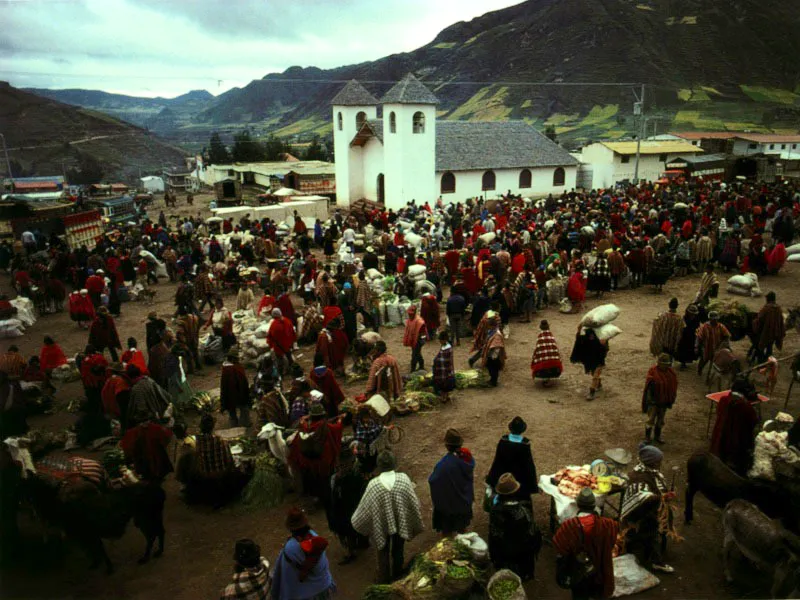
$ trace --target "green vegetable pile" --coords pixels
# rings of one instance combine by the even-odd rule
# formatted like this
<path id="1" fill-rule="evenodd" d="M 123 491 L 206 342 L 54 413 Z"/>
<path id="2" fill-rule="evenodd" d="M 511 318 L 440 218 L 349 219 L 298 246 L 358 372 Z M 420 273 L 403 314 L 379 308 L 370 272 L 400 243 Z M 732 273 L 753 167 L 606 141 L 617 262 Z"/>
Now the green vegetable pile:
<path id="1" fill-rule="evenodd" d="M 467 567 L 454 564 L 448 564 L 446 571 L 446 575 L 451 578 L 456 579 L 464 579 L 472 577 L 472 571 Z"/>
<path id="2" fill-rule="evenodd" d="M 197 392 L 191 397 L 190 406 L 202 414 L 217 412 L 220 408 L 218 396 L 214 397 L 209 392 Z"/>
<path id="3" fill-rule="evenodd" d="M 368 372 L 358 372 L 350 371 L 346 373 L 345 380 L 345 384 L 348 385 L 356 383 L 360 381 L 366 381 L 368 378 Z"/>
<path id="4" fill-rule="evenodd" d="M 382 282 L 383 286 L 383 289 L 390 293 L 394 288 L 397 279 L 393 276 L 385 276 Z M 383 297 L 381 298 L 386 300 Z"/>
<path id="5" fill-rule="evenodd" d="M 272 508 L 281 504 L 284 497 L 284 482 L 279 472 L 280 462 L 269 453 L 263 453 L 256 459 L 254 475 L 244 489 L 243 498 L 243 504 L 255 508 Z"/>
<path id="6" fill-rule="evenodd" d="M 720 322 L 728 328 L 734 341 L 737 341 L 747 334 L 749 311 L 748 307 L 744 304 L 735 300 L 719 300 L 709 304 L 708 311 L 717 311 L 720 315 Z"/>
<path id="7" fill-rule="evenodd" d="M 379 584 L 375 585 L 370 585 L 362 596 L 362 600 L 392 600 L 399 597 L 397 592 L 392 585 Z"/>
<path id="8" fill-rule="evenodd" d="M 519 584 L 517 581 L 510 579 L 504 579 L 494 583 L 488 591 L 491 599 L 494 600 L 511 600 L 517 592 L 519 588 Z"/>
<path id="9" fill-rule="evenodd" d="M 490 378 L 487 372 L 483 370 L 473 369 L 461 371 L 455 372 L 456 384 L 456 389 L 479 388 L 486 388 L 490 387 Z"/>
<path id="10" fill-rule="evenodd" d="M 407 391 L 421 391 L 432 386 L 432 374 L 427 374 L 423 376 L 416 376 L 412 377 L 406 382 L 405 389 Z"/>

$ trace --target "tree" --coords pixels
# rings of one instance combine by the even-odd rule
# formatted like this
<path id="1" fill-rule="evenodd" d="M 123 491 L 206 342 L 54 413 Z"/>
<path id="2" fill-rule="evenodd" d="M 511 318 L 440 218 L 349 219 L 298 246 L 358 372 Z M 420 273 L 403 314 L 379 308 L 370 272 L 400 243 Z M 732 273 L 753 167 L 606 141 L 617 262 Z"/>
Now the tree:
<path id="1" fill-rule="evenodd" d="M 89 154 L 81 153 L 78 157 L 78 164 L 77 168 L 70 168 L 67 172 L 67 179 L 71 184 L 84 185 L 101 182 L 104 174 L 104 167 L 98 160 Z"/>
<path id="2" fill-rule="evenodd" d="M 557 135 L 556 130 L 554 125 L 547 125 L 544 132 L 544 135 L 554 142 L 556 141 L 557 137 Z"/>
<path id="3" fill-rule="evenodd" d="M 231 159 L 230 154 L 222 141 L 218 132 L 213 132 L 209 141 L 208 156 L 210 164 L 222 164 L 229 163 Z"/>
<path id="4" fill-rule="evenodd" d="M 264 145 L 265 149 L 266 161 L 279 161 L 282 159 L 282 155 L 286 153 L 289 149 L 287 144 L 282 140 L 271 133 Z"/>
<path id="5" fill-rule="evenodd" d="M 251 137 L 249 130 L 244 130 L 234 136 L 234 144 L 232 150 L 232 157 L 234 162 L 259 162 L 265 160 L 266 153 L 264 148 L 261 143 Z"/>
<path id="6" fill-rule="evenodd" d="M 323 161 L 327 160 L 327 153 L 324 148 L 320 143 L 320 139 L 318 135 L 315 134 L 303 157 L 304 160 L 318 160 Z"/>

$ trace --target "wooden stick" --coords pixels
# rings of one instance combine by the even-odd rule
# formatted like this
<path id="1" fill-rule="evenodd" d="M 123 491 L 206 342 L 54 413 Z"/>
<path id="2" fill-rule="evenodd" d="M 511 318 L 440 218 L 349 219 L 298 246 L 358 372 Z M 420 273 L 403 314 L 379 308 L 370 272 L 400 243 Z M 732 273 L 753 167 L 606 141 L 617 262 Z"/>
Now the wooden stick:
<path id="1" fill-rule="evenodd" d="M 741 371 L 738 375 L 746 374 L 763 367 L 767 366 L 769 363 L 769 361 L 756 365 L 746 370 Z M 778 359 L 775 360 L 779 363 L 788 360 L 793 359 L 800 355 L 800 353 L 796 353 L 796 354 Z"/>

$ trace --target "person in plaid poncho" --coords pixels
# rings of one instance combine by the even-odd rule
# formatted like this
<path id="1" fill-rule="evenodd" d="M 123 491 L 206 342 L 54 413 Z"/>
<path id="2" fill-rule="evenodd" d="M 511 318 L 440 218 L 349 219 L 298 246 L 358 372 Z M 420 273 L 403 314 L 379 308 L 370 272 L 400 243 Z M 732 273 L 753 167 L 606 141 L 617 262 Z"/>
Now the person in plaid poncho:
<path id="1" fill-rule="evenodd" d="M 534 380 L 541 379 L 544 387 L 548 387 L 552 385 L 554 379 L 559 378 L 563 370 L 563 366 L 558 347 L 547 320 L 540 321 L 540 329 L 531 362 L 531 369 Z"/>

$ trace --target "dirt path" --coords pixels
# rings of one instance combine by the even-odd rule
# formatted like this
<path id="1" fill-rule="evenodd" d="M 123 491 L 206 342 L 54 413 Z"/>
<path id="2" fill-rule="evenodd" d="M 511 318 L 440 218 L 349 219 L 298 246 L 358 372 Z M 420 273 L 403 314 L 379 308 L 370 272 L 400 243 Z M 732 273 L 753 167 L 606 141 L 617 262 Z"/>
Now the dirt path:
<path id="1" fill-rule="evenodd" d="M 476 494 L 483 492 L 481 483 L 489 467 L 498 438 L 506 431 L 506 425 L 517 413 L 526 419 L 539 473 L 551 473 L 568 464 L 590 462 L 610 447 L 623 446 L 634 452 L 643 434 L 643 420 L 639 407 L 644 375 L 652 360 L 647 351 L 651 322 L 673 294 L 681 300 L 681 311 L 697 290 L 698 276 L 669 281 L 661 295 L 647 289 L 610 294 L 603 302 L 615 302 L 623 311 L 616 322 L 625 333 L 612 341 L 603 389 L 594 403 L 583 400 L 589 381 L 580 368 L 567 363 L 578 318 L 549 309 L 539 316 L 549 319 L 567 368 L 556 387 L 547 390 L 532 385 L 529 367 L 538 321 L 525 325 L 512 322 L 508 365 L 496 390 L 470 390 L 458 393 L 453 403 L 438 410 L 398 420 L 406 435 L 396 448 L 399 464 L 416 482 L 428 526 L 431 506 L 426 478 L 443 451 L 441 440 L 446 427 L 458 427 L 477 460 Z M 144 539 L 132 527 L 120 541 L 106 543 L 117 570 L 112 576 L 87 570 L 88 560 L 76 549 L 72 549 L 61 564 L 49 565 L 37 561 L 35 569 L 18 569 L 3 573 L 3 598 L 118 598 L 190 600 L 215 596 L 231 577 L 233 541 L 248 536 L 260 542 L 264 555 L 273 562 L 286 536 L 282 521 L 287 507 L 298 500 L 291 494 L 280 509 L 252 513 L 236 506 L 217 511 L 187 507 L 178 499 L 178 485 L 171 477 L 167 482 L 166 555 L 145 566 L 135 565 Z M 667 560 L 676 567 L 676 574 L 662 576 L 661 586 L 642 594 L 641 598 L 730 598 L 743 592 L 723 586 L 719 510 L 698 496 L 695 524 L 688 528 L 679 520 L 683 543 L 670 545 Z M 676 481 L 679 498 L 684 494 L 686 458 L 695 450 L 705 448 L 708 406 L 703 385 L 693 369 L 679 373 L 679 401 L 666 417 L 664 470 L 670 478 L 673 466 L 680 468 Z M 23 337 L 14 340 L 26 355 L 39 351 L 43 334 L 54 334 L 69 355 L 84 346 L 87 336 L 63 314 L 41 318 Z M 344 556 L 338 543 L 333 540 L 329 554 L 342 599 L 357 599 L 376 574 L 372 551 L 344 568 L 335 564 Z M 155 308 L 134 303 L 125 304 L 118 326 L 121 339 L 132 335 L 144 340 L 144 316 L 154 308 L 161 314 L 171 314 L 174 285 L 160 284 Z M 530 598 L 568 598 L 554 583 L 554 555 L 551 546 L 544 546 L 534 580 L 526 586 Z M 763 280 L 763 291 L 774 289 L 784 307 L 798 297 L 800 266 L 789 264 L 780 277 Z M 409 352 L 401 347 L 401 329 L 382 331 L 405 374 L 408 370 Z M 60 413 L 31 420 L 32 426 L 60 430 L 74 421 L 74 414 Z M 788 372 L 784 369 L 775 395 L 778 400 L 764 407 L 765 419 L 782 407 L 788 384 Z M 218 386 L 219 368 L 208 368 L 191 382 L 196 390 Z M 548 529 L 548 498 L 541 495 L 535 499 L 536 520 L 543 531 Z M 407 546 L 409 556 L 430 546 L 437 538 L 429 529 Z M 487 535 L 487 518 L 477 505 L 473 529 L 483 536 Z M 800 336 L 791 332 L 783 354 L 800 351 Z M 312 524 L 323 534 L 328 534 L 323 512 L 311 513 Z M 74 384 L 59 393 L 61 406 L 81 390 Z M 456 369 L 466 368 L 467 347 L 456 348 Z M 304 347 L 300 363 L 309 368 L 313 352 Z M 348 396 L 363 392 L 363 383 L 346 389 Z M 789 408 L 796 415 L 800 399 L 796 391 Z M 429 345 L 424 353 L 428 367 L 436 349 Z M 760 299 L 744 300 L 755 310 L 764 302 Z M 602 303 L 591 299 L 587 309 Z M 736 347 L 746 350 L 742 341 Z"/>

